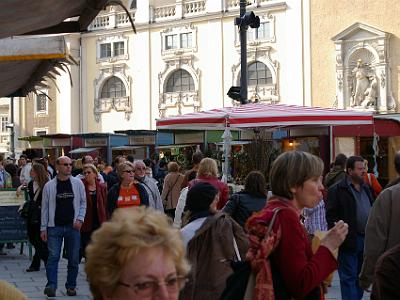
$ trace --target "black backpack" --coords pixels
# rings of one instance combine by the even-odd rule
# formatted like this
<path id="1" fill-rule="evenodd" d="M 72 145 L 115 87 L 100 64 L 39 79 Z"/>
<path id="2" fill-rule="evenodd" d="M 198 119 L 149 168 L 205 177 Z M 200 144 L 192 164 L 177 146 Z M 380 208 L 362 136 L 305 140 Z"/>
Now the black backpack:
<path id="1" fill-rule="evenodd" d="M 244 298 L 249 279 L 252 272 L 250 262 L 246 261 L 232 261 L 231 266 L 234 272 L 228 277 L 226 282 L 226 286 L 219 300 L 241 300 Z"/>

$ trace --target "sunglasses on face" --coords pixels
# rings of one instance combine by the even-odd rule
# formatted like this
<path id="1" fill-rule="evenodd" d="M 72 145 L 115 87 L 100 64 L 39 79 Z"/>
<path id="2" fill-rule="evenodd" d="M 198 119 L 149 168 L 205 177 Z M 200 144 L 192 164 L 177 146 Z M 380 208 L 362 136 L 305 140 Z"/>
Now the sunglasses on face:
<path id="1" fill-rule="evenodd" d="M 127 173 L 134 173 L 134 170 L 125 170 L 122 172 Z"/>
<path id="2" fill-rule="evenodd" d="M 62 163 L 64 164 L 60 164 L 66 167 L 71 166 L 71 168 L 73 164 L 71 163 Z"/>

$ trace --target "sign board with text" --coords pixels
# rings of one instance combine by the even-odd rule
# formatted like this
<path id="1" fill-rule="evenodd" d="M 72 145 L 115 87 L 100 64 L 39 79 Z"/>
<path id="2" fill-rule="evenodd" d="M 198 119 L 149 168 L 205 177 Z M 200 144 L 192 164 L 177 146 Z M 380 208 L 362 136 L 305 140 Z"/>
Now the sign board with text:
<path id="1" fill-rule="evenodd" d="M 0 242 L 4 242 L 21 241 L 27 240 L 27 229 L 25 221 L 20 215 L 18 211 L 19 207 L 23 204 L 25 200 L 24 196 L 16 197 L 16 189 L 0 189 Z"/>
<path id="2" fill-rule="evenodd" d="M 85 147 L 90 147 L 103 146 L 107 146 L 107 138 L 91 138 L 89 139 L 85 139 Z"/>

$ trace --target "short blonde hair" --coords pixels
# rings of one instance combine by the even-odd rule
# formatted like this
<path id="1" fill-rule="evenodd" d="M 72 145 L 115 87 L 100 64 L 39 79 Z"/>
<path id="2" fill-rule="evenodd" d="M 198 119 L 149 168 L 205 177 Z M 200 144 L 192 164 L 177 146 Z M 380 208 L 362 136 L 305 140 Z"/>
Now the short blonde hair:
<path id="1" fill-rule="evenodd" d="M 185 249 L 181 238 L 180 231 L 171 226 L 166 215 L 151 208 L 141 206 L 132 208 L 118 209 L 113 213 L 111 221 L 103 223 L 101 227 L 93 233 L 91 242 L 86 249 L 87 260 L 85 269 L 93 296 L 95 300 L 102 300 L 101 291 L 107 290 L 113 292 L 116 288 L 123 269 L 126 264 L 137 256 L 142 251 L 151 248 L 161 247 L 174 261 L 176 269 L 178 275 L 185 276 L 189 273 L 189 265 L 185 257 Z"/>
<path id="2" fill-rule="evenodd" d="M 98 175 L 98 171 L 96 167 L 95 168 L 94 164 L 86 164 L 83 166 L 83 170 L 87 169 L 91 169 L 94 174 L 96 174 L 97 177 Z"/>
<path id="3" fill-rule="evenodd" d="M 197 175 L 198 177 L 203 176 L 210 176 L 216 178 L 218 177 L 218 171 L 217 164 L 215 160 L 210 158 L 203 158 L 200 163 Z"/>
<path id="4" fill-rule="evenodd" d="M 135 169 L 134 165 L 130 162 L 128 161 L 126 161 L 118 165 L 117 169 L 117 173 L 118 173 L 120 180 L 123 176 L 123 172 L 129 168 L 133 169 L 131 170 L 135 170 Z"/>
<path id="5" fill-rule="evenodd" d="M 274 162 L 270 171 L 270 185 L 273 195 L 284 197 L 290 200 L 293 200 L 293 195 L 290 189 L 295 187 L 299 187 L 303 186 L 304 182 L 312 178 L 322 176 L 324 165 L 322 160 L 318 157 L 309 153 L 300 151 L 288 151 L 290 152 L 285 152 L 278 156 Z"/>

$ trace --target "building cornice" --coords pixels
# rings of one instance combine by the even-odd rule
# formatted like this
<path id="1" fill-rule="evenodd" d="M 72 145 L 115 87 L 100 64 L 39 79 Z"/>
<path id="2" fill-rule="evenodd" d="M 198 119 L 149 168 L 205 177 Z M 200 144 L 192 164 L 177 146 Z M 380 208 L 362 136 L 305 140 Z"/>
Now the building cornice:
<path id="1" fill-rule="evenodd" d="M 214 12 L 209 12 L 204 14 L 184 17 L 184 18 L 173 20 L 160 21 L 152 23 L 135 23 L 136 30 L 138 33 L 142 32 L 146 32 L 150 30 L 160 28 L 180 26 L 184 23 L 191 23 L 195 22 L 197 23 L 223 19 L 230 19 L 238 16 L 240 10 L 230 10 L 232 11 Z M 117 34 L 126 33 L 133 33 L 132 28 L 128 26 L 124 27 L 120 27 L 112 29 L 96 30 L 82 33 L 82 38 L 89 38 L 95 36 L 113 35 Z M 269 13 L 286 10 L 287 6 L 286 1 L 278 1 L 276 2 L 272 2 L 257 8 L 258 7 L 249 8 L 257 14 L 264 13 Z"/>

